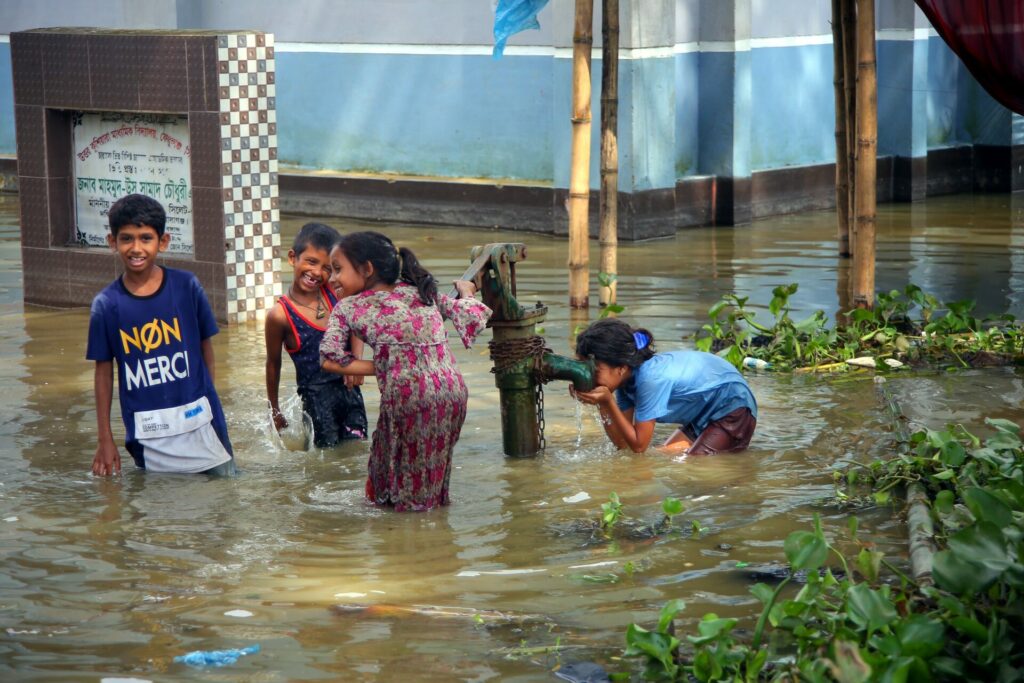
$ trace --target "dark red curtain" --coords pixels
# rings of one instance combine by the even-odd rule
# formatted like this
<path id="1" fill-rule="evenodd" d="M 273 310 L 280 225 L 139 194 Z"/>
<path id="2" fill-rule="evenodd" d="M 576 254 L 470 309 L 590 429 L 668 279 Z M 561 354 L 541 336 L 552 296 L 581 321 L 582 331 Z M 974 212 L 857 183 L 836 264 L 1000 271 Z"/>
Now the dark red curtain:
<path id="1" fill-rule="evenodd" d="M 939 34 L 962 61 L 978 82 L 999 102 L 1019 114 L 1024 114 L 1024 0 L 916 0 Z"/>

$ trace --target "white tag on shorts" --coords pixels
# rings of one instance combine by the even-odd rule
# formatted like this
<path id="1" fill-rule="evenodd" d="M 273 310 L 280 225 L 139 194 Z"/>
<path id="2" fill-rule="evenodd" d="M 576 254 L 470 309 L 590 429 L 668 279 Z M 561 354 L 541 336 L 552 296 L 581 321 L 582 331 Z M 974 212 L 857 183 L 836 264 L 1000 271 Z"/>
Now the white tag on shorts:
<path id="1" fill-rule="evenodd" d="M 136 440 L 142 440 L 163 437 L 169 437 L 192 431 L 202 426 L 210 423 L 213 419 L 212 410 L 207 396 L 203 396 L 195 401 L 181 406 L 154 410 L 136 412 L 134 416 L 135 426 L 134 434 Z"/>

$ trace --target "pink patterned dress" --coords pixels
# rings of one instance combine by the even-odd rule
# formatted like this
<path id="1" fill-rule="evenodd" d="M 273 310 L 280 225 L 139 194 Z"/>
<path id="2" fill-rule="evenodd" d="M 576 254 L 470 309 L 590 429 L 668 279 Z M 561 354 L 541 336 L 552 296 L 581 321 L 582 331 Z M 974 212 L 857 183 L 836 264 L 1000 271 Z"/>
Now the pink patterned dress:
<path id="1" fill-rule="evenodd" d="M 333 310 L 321 344 L 321 358 L 346 365 L 354 360 L 347 343 L 351 331 L 373 348 L 376 378 L 381 392 L 380 414 L 372 439 L 366 495 L 374 504 L 394 506 L 395 510 L 424 510 L 448 504 L 452 454 L 465 418 L 468 392 L 448 344 L 443 319 L 450 319 L 467 349 L 485 326 L 492 311 L 476 299 L 454 299 L 439 292 L 435 306 L 422 304 L 416 287 L 399 282 L 393 291 L 364 291 L 339 301 Z"/>

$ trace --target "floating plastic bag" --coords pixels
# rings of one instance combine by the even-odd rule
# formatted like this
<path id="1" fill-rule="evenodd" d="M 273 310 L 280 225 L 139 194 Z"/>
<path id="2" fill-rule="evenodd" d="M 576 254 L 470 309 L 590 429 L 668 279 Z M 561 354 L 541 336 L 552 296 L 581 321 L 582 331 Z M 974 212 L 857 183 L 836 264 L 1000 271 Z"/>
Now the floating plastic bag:
<path id="1" fill-rule="evenodd" d="M 194 651 L 174 658 L 174 663 L 182 663 L 194 667 L 203 667 L 207 666 L 218 667 L 233 664 L 242 656 L 256 653 L 260 651 L 260 646 L 257 644 L 239 649 L 218 650 L 210 651 Z"/>
<path id="2" fill-rule="evenodd" d="M 609 683 L 611 679 L 607 673 L 600 665 L 590 662 L 576 662 L 564 665 L 554 672 L 555 676 L 571 683 Z"/>
<path id="3" fill-rule="evenodd" d="M 492 55 L 496 59 L 502 56 L 507 39 L 517 33 L 529 29 L 539 29 L 540 25 L 536 17 L 543 7 L 547 4 L 549 0 L 499 0 L 495 12 L 494 32 L 495 43 Z"/>

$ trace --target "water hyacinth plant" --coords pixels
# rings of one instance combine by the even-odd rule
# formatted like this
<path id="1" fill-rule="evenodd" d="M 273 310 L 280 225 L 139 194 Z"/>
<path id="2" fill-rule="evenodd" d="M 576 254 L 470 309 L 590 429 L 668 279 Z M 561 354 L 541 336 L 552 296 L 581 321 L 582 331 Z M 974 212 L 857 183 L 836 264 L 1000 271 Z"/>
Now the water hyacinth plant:
<path id="1" fill-rule="evenodd" d="M 798 321 L 790 317 L 790 299 L 798 290 L 798 284 L 775 286 L 768 309 L 773 318 L 771 324 L 762 324 L 748 305 L 748 298 L 729 293 L 707 311 L 709 320 L 694 337 L 697 349 L 718 353 L 740 368 L 746 357 L 761 360 L 780 370 L 807 369 L 845 369 L 849 360 L 860 357 L 898 360 L 915 364 L 969 366 L 1020 363 L 1024 348 L 1024 334 L 1018 321 L 1011 314 L 981 319 L 974 315 L 975 301 L 941 302 L 915 285 L 878 294 L 874 308 L 849 311 L 834 325 L 820 309 Z"/>
<path id="2" fill-rule="evenodd" d="M 1019 427 L 1010 421 L 989 419 L 993 435 L 983 440 L 959 426 L 943 430 L 921 430 L 906 438 L 896 458 L 855 467 L 858 476 L 837 476 L 842 501 L 877 501 L 872 494 L 912 485 L 924 488 L 938 548 L 931 558 L 933 582 L 926 577 L 915 580 L 858 537 L 856 517 L 850 517 L 849 540 L 861 548 L 850 560 L 827 539 L 816 517 L 813 530 L 791 532 L 783 546 L 792 573 L 774 587 L 759 582 L 750 589 L 763 608 L 749 639 L 734 635 L 735 620 L 706 615 L 697 625 L 697 633 L 678 639 L 670 621 L 684 606 L 680 600 L 668 602 L 653 632 L 634 625 L 627 630 L 626 656 L 640 659 L 646 680 L 751 681 L 1020 681 L 1024 667 L 1024 564 L 1024 454 Z M 795 576 L 807 579 L 798 591 L 790 589 Z"/>

